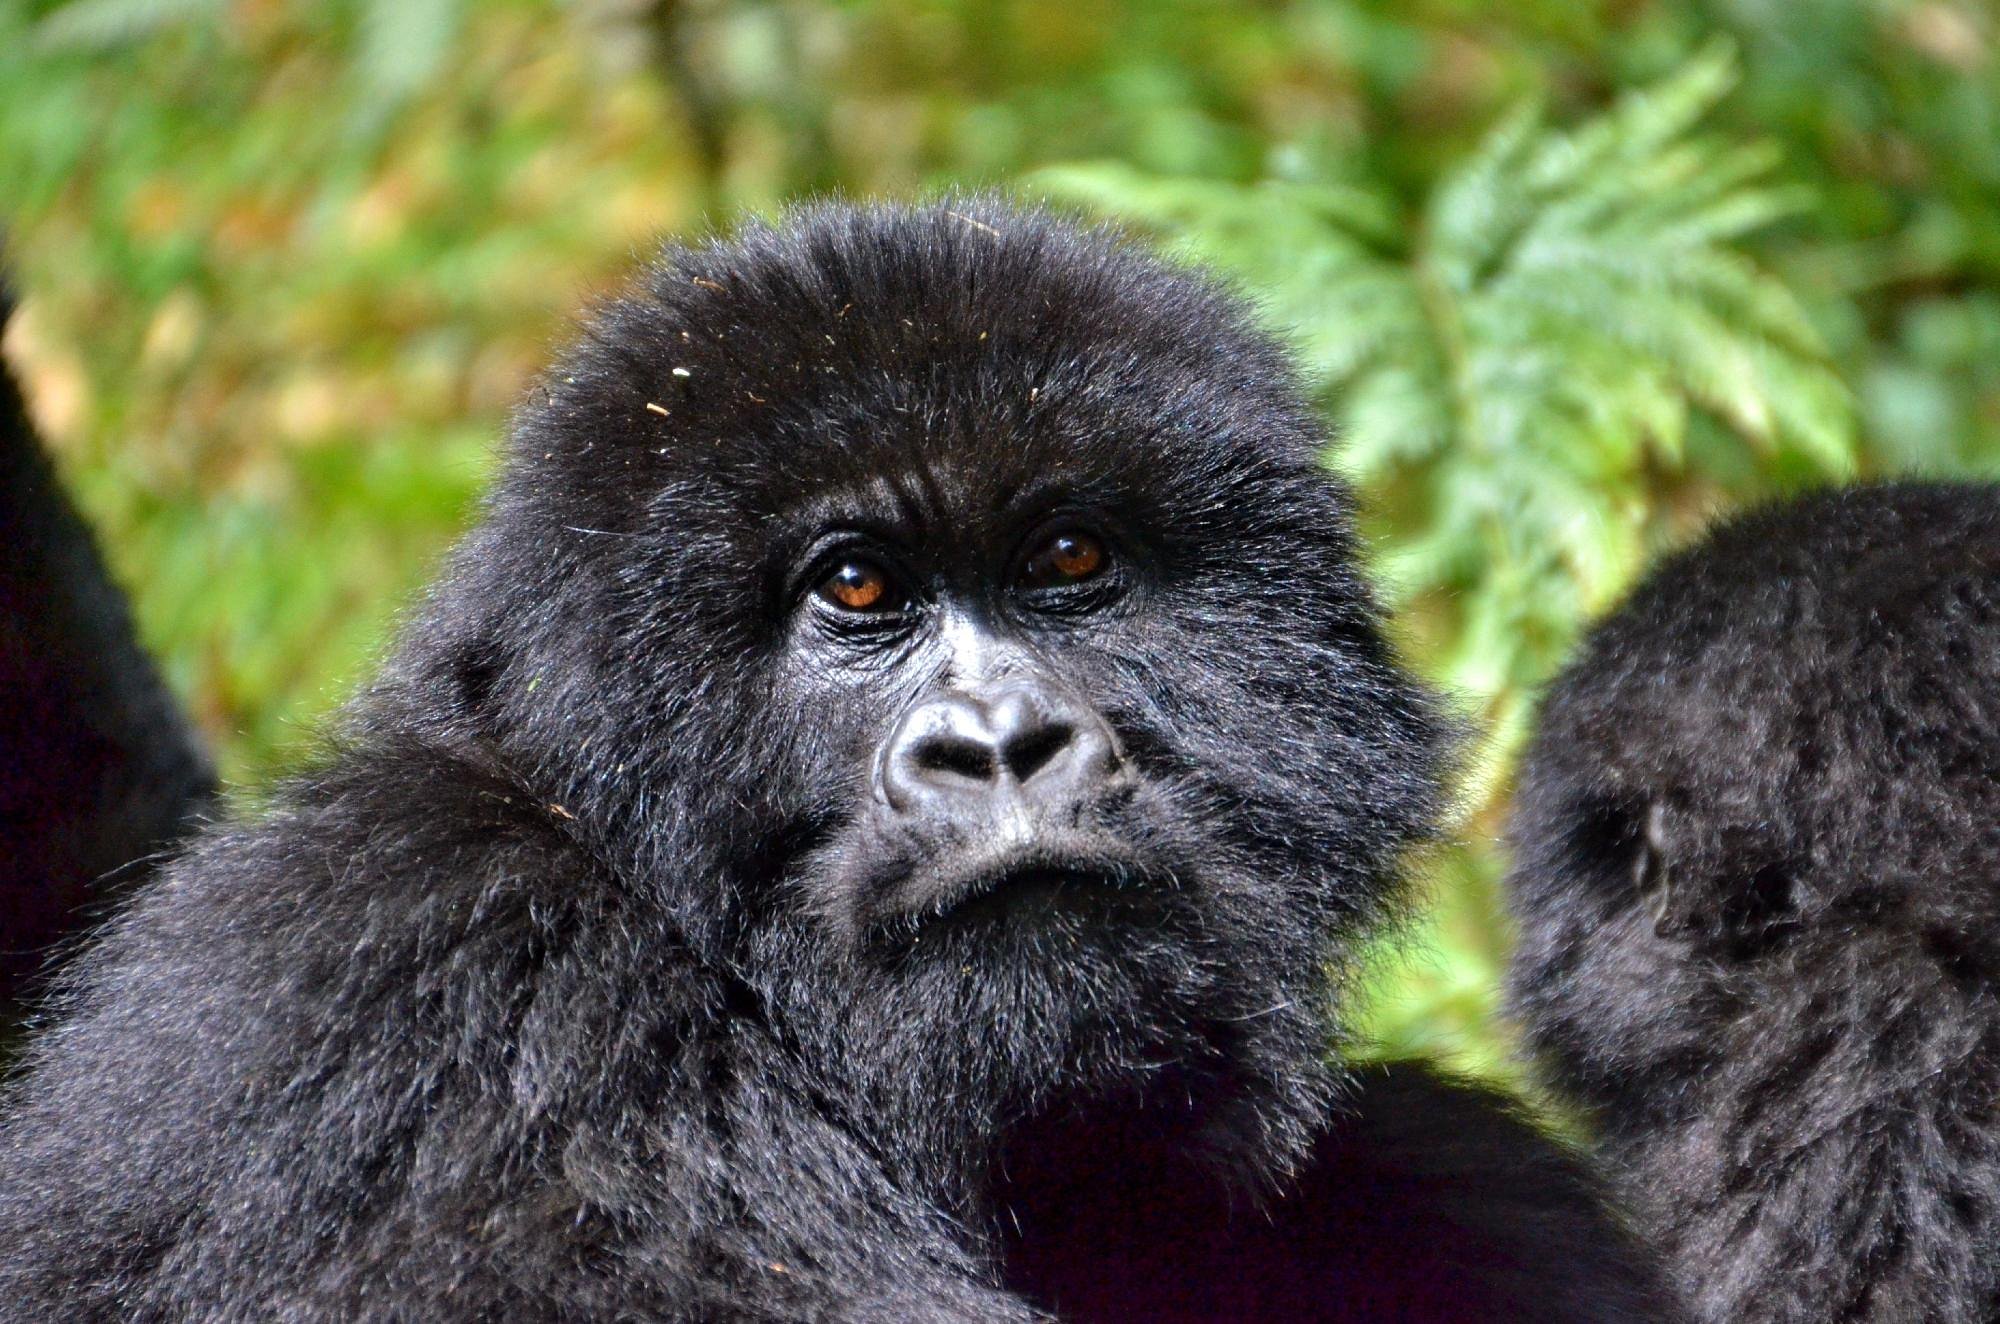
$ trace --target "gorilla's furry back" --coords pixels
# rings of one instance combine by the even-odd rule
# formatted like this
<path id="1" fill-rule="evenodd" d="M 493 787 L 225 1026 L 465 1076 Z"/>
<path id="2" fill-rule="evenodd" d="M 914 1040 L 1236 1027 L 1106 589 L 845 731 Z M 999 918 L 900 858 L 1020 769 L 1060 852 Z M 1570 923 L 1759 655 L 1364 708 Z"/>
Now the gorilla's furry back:
<path id="1" fill-rule="evenodd" d="M 1523 933 L 1512 976 L 1514 1001 L 1557 1083 L 1585 1101 L 1705 1318 L 1716 1320 L 1990 1319 L 2000 1284 L 2000 1136 L 1992 1104 L 2000 1083 L 2000 1002 L 2000 490 L 1914 483 L 1828 493 L 1744 515 L 1665 563 L 1590 639 L 1546 701 L 1513 828 L 1519 853 L 1510 882 Z"/>

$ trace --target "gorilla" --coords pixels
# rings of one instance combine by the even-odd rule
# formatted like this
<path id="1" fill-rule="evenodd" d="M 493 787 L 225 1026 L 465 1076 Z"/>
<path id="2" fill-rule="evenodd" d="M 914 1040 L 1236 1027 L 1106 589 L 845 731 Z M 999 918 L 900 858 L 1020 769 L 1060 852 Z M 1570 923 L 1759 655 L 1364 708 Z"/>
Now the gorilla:
<path id="1" fill-rule="evenodd" d="M 0 1008 L 12 1000 L 98 893 L 94 886 L 107 875 L 130 880 L 149 856 L 188 828 L 215 789 L 210 762 L 135 637 L 127 606 L 37 442 L 18 387 L 0 364 L 0 696 L 0 888 Z M 8 322 L 12 301 L 0 286 L 0 328 Z"/>
<path id="2" fill-rule="evenodd" d="M 1433 833 L 1454 727 L 1393 656 L 1358 568 L 1349 496 L 1322 468 L 1323 438 L 1282 355 L 1224 292 L 1099 233 L 983 198 L 908 207 L 815 206 L 726 240 L 673 249 L 595 317 L 523 405 L 487 509 L 310 771 L 194 841 L 77 958 L 0 1111 L 0 1294 L 17 1320 L 1073 1321 L 1679 1319 L 1660 1273 L 1577 1160 L 1487 1096 L 1402 1068 L 1350 1073 L 1333 1060 L 1340 986 L 1355 945 L 1408 905 L 1399 861 Z"/>
<path id="3" fill-rule="evenodd" d="M 1665 563 L 1593 636 L 1547 696 L 1512 829 L 1518 855 L 1509 886 L 1522 937 L 1510 977 L 1513 1003 L 1557 1084 L 1589 1106 L 1628 1189 L 1703 1319 L 1717 1321 L 1989 1321 L 2000 1311 L 2000 733 L 2000 487 L 1911 484 L 1838 491 L 1747 514 Z"/>

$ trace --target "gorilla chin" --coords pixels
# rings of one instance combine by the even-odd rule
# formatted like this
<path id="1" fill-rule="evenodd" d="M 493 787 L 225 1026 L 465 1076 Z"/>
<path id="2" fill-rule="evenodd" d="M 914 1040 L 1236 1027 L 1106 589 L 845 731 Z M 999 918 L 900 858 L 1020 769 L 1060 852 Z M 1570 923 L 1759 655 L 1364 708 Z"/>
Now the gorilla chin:
<path id="1" fill-rule="evenodd" d="M 1171 880 L 1149 875 L 1108 851 L 1084 854 L 1071 848 L 1030 850 L 1016 857 L 982 864 L 948 883 L 949 895 L 919 921 L 929 918 L 941 929 L 989 926 L 1031 927 L 1074 915 L 1082 929 L 1140 922 L 1158 915 L 1158 901 L 1149 894 L 1159 886 L 1174 886 Z"/>
<path id="2" fill-rule="evenodd" d="M 904 1143 L 978 1165 L 1024 1116 L 1121 1101 L 1142 1106 L 1170 1090 L 1185 1120 L 1154 1112 L 1161 1125 L 1229 1129 L 1246 1108 L 1275 1114 L 1259 1131 L 1287 1132 L 1275 1113 L 1305 1119 L 1325 1106 L 1332 1082 L 1321 1061 L 1329 1007 L 1287 989 L 1319 989 L 1332 933 L 1295 925 L 1296 914 L 1257 914 L 1278 895 L 1197 821 L 1176 818 L 1171 796 L 1124 751 L 1112 725 L 1058 687 L 1011 674 L 992 691 L 960 685 L 903 713 L 874 762 L 868 804 L 801 875 L 802 917 L 825 965 L 799 985 L 802 1022 L 829 1019 L 845 1039 L 841 1060 L 863 1094 L 908 1100 L 885 1112 L 926 1120 Z M 1241 959 L 1251 934 L 1288 933 L 1290 951 L 1265 950 L 1263 967 Z M 1292 1156 L 1265 1152 L 1259 1163 L 1285 1163 Z M 924 1104 L 950 1097 L 948 1112 Z"/>

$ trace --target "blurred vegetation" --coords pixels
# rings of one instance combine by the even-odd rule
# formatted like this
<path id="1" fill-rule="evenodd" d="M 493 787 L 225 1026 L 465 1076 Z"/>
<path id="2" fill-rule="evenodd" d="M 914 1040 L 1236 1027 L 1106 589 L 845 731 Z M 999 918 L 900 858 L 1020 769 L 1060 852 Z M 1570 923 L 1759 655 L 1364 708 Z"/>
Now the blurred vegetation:
<path id="1" fill-rule="evenodd" d="M 470 513 L 509 406 L 588 296 L 609 287 L 660 232 L 688 232 L 813 191 L 904 195 L 944 185 L 1005 185 L 1116 215 L 1238 276 L 1288 336 L 1345 443 L 1332 461 L 1355 477 L 1413 659 L 1458 694 L 1488 732 L 1465 797 L 1464 844 L 1431 863 L 1440 892 L 1414 954 L 1383 958 L 1368 1027 L 1388 1051 L 1433 1051 L 1476 1071 L 1504 1071 L 1493 989 L 1506 938 L 1494 895 L 1497 826 L 1536 687 L 1653 553 L 1732 504 L 1853 474 L 2000 472 L 2000 18 L 1981 0 L 1302 0 L 1245 5 L 1047 0 L 499 0 L 0 0 L 0 217 L 25 305 L 4 344 L 69 477 L 136 597 L 142 627 L 239 782 L 263 781 L 368 668 L 403 602 Z"/>

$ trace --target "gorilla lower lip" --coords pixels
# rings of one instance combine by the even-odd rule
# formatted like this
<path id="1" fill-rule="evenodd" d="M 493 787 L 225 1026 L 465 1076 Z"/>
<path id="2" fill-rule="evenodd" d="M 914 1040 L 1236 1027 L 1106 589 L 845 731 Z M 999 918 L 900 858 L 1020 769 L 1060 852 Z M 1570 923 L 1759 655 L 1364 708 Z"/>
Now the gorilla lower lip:
<path id="1" fill-rule="evenodd" d="M 1040 902 L 1059 903 L 1065 896 L 1074 897 L 1086 891 L 1117 890 L 1121 883 L 1107 874 L 1067 868 L 1058 869 L 1036 868 L 1001 876 L 948 910 L 960 910 L 986 900 L 996 901 L 1009 906 L 1023 906 Z"/>
<path id="2" fill-rule="evenodd" d="M 1147 891 L 1130 869 L 1099 863 L 1042 864 L 1005 868 L 979 873 L 945 892 L 924 917 L 961 925 L 995 920 L 1012 920 L 1076 909 L 1101 909 L 1108 905 L 1127 906 L 1141 903 Z"/>

